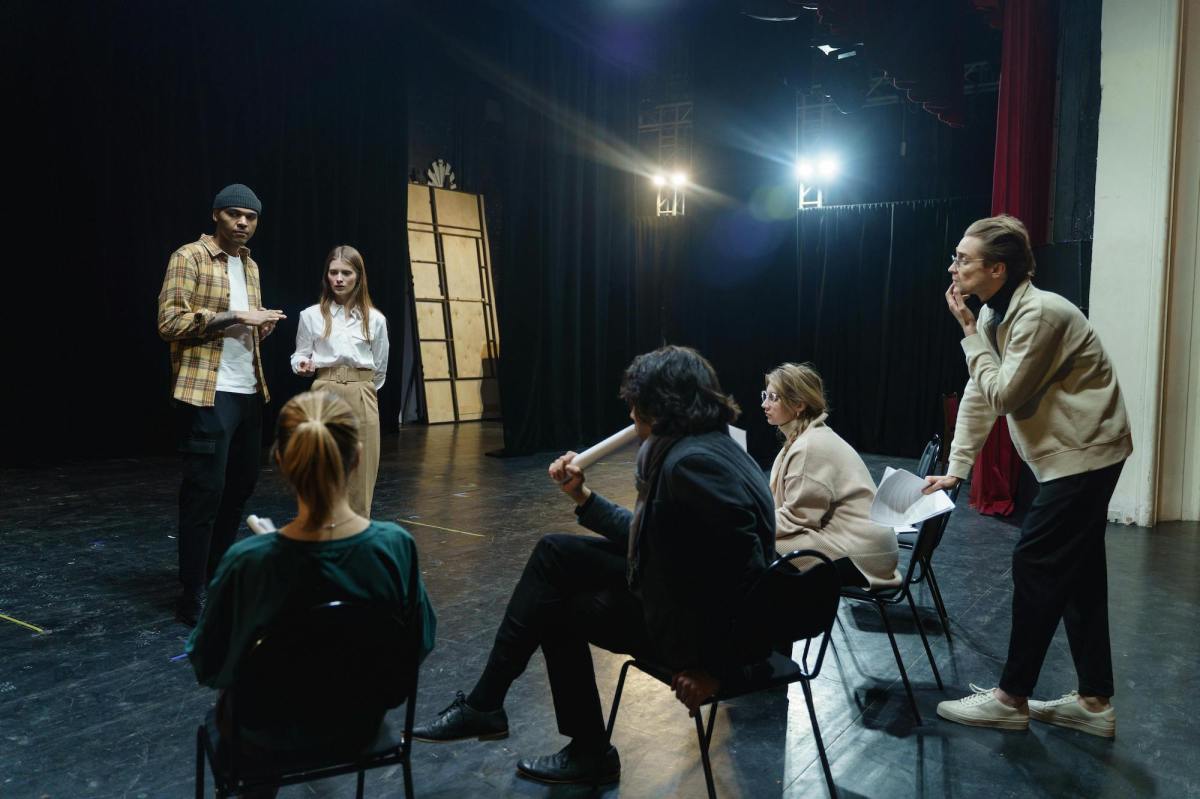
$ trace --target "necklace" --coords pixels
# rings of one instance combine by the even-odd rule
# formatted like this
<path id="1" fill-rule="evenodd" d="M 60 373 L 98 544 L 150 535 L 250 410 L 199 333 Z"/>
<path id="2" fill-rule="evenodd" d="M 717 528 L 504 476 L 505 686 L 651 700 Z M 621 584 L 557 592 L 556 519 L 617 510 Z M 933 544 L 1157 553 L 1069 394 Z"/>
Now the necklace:
<path id="1" fill-rule="evenodd" d="M 358 517 L 355 515 L 351 515 L 351 516 L 341 521 L 324 525 L 324 529 L 332 529 L 337 527 L 347 522 L 351 521 Z"/>

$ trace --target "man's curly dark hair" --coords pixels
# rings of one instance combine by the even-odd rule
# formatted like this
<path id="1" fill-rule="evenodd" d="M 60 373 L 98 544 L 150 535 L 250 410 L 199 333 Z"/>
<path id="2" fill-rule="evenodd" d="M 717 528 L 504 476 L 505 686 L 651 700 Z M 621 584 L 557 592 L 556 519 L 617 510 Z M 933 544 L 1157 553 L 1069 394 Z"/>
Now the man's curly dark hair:
<path id="1" fill-rule="evenodd" d="M 619 396 L 635 409 L 639 418 L 651 422 L 655 435 L 692 435 L 722 429 L 738 418 L 741 412 L 736 400 L 722 392 L 716 372 L 710 363 L 695 350 L 687 347 L 668 345 L 635 358 L 623 374 Z"/>

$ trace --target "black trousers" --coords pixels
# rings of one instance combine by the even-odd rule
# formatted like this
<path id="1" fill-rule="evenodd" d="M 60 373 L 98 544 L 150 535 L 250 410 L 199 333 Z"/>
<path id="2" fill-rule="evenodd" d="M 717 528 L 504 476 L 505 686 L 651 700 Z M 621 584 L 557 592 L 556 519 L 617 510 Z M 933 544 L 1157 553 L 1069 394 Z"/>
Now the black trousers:
<path id="1" fill-rule="evenodd" d="M 1025 698 L 1032 694 L 1047 652 L 1060 620 L 1064 623 L 1078 678 L 1078 693 L 1110 698 L 1114 691 L 1107 607 L 1107 577 L 1104 539 L 1108 507 L 1124 462 L 1100 469 L 1043 483 L 1025 521 L 1011 562 L 1014 588 L 1008 658 L 999 685 L 1005 692 Z"/>
<path id="2" fill-rule="evenodd" d="M 652 652 L 639 601 L 627 588 L 625 569 L 626 553 L 622 547 L 606 539 L 566 534 L 544 535 L 535 547 L 509 602 L 494 643 L 482 682 L 501 680 L 505 687 L 522 674 L 535 650 L 541 646 L 547 667 L 559 732 L 573 738 L 600 740 L 607 729 L 595 680 L 589 642 L 610 651 L 646 657 Z"/>
<path id="3" fill-rule="evenodd" d="M 178 418 L 180 439 L 179 448 L 183 454 L 183 478 L 179 498 L 179 521 L 178 538 L 179 576 L 184 592 L 194 594 L 205 588 L 224 554 L 234 541 L 241 519 L 244 505 L 254 491 L 261 463 L 262 400 L 260 396 L 217 392 L 214 407 L 180 405 Z"/>

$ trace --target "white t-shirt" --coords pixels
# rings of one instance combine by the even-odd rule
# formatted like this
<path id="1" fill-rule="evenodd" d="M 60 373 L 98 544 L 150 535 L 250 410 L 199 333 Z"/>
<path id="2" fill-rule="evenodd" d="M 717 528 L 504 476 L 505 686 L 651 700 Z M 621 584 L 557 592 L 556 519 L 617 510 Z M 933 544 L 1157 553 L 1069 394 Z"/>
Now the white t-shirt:
<path id="1" fill-rule="evenodd" d="M 251 329 L 248 325 L 237 324 L 224 328 L 222 352 L 215 390 L 243 394 L 253 394 L 257 392 L 257 379 L 254 366 L 254 343 Z M 244 311 L 249 309 L 244 266 L 240 257 L 229 256 L 227 262 L 227 271 L 230 288 L 230 298 L 229 311 Z"/>

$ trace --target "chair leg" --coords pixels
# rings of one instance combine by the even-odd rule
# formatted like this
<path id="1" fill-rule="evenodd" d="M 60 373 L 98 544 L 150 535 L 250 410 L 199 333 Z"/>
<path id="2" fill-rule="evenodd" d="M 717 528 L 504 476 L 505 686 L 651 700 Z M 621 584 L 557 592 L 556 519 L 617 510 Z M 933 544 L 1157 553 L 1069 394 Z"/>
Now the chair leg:
<path id="1" fill-rule="evenodd" d="M 356 799 L 363 799 L 365 786 L 365 771 L 359 770 L 357 773 L 357 778 Z"/>
<path id="2" fill-rule="evenodd" d="M 911 685 L 909 681 L 903 661 L 885 608 L 881 605 L 876 605 L 884 624 L 899 670 L 902 681 L 909 699 L 912 710 L 918 724 L 923 724 Z"/>
<path id="3" fill-rule="evenodd" d="M 405 795 L 406 799 L 413 799 L 415 793 L 412 774 L 411 763 L 410 759 L 406 758 L 402 763 L 402 767 L 404 780 Z"/>
<path id="4" fill-rule="evenodd" d="M 617 687 L 615 691 L 614 697 L 607 725 L 607 740 L 611 743 L 612 734 L 615 726 L 615 722 L 628 670 L 633 664 L 634 660 L 628 660 L 623 665 L 620 673 Z"/>
<path id="5" fill-rule="evenodd" d="M 706 747 L 710 744 L 717 711 L 718 701 L 714 700 L 710 707 L 705 738 L 705 743 Z"/>
<path id="6" fill-rule="evenodd" d="M 204 777 L 205 755 L 203 736 L 203 726 L 197 729 L 196 744 L 196 759 L 195 782 L 195 799 L 204 799 L 205 793 Z"/>
<path id="7" fill-rule="evenodd" d="M 831 799 L 837 799 L 837 793 L 826 751 L 820 732 L 810 686 L 807 679 L 800 680 L 809 714 L 814 738 L 821 761 L 827 785 Z"/>
<path id="8" fill-rule="evenodd" d="M 694 717 L 708 794 L 709 799 L 716 799 L 716 795 L 709 754 L 708 746 L 705 735 L 705 731 L 701 713 L 697 712 Z"/>
<path id="9" fill-rule="evenodd" d="M 906 591 L 905 594 L 909 604 L 913 617 L 915 623 L 925 649 L 937 685 L 940 690 L 945 690 L 927 637 L 925 632 L 914 601 L 910 592 Z"/>
<path id="10" fill-rule="evenodd" d="M 949 622 L 948 615 L 932 566 L 931 562 L 925 563 L 925 569 L 928 575 L 928 580 L 931 592 L 943 629 L 944 636 L 948 641 L 952 637 L 949 628 Z"/>

